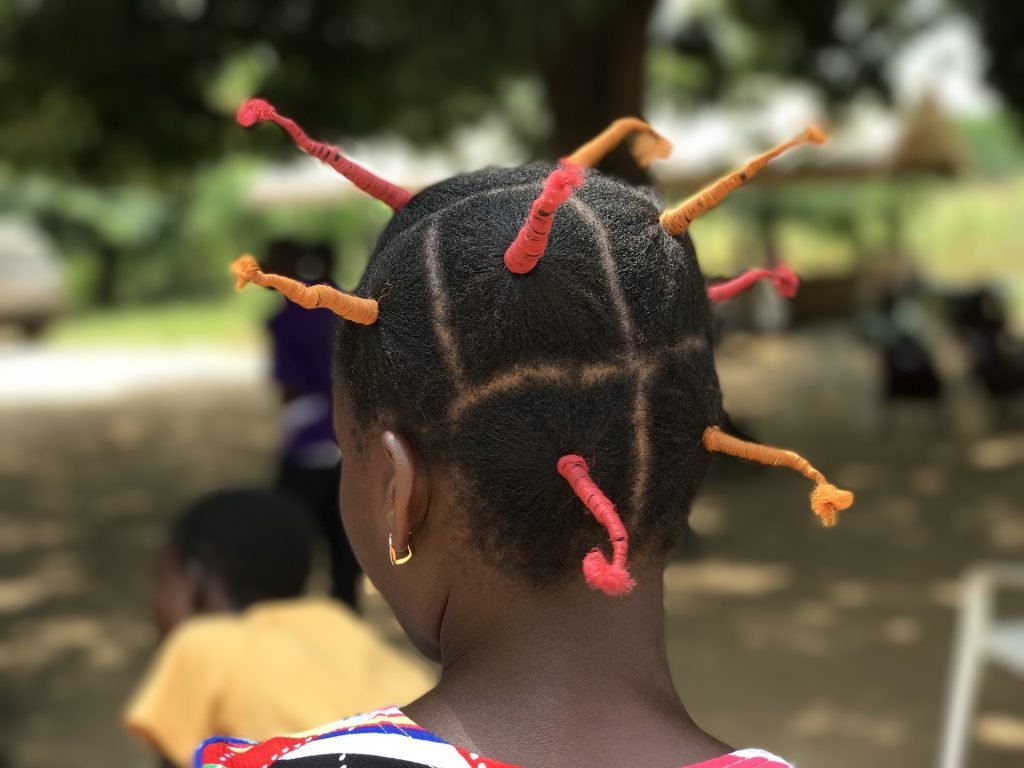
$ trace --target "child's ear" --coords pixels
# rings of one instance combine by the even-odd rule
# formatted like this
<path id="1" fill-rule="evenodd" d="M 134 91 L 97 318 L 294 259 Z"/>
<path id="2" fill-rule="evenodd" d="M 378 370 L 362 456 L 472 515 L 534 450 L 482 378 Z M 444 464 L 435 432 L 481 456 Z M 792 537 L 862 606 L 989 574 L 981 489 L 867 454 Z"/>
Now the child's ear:
<path id="1" fill-rule="evenodd" d="M 238 609 L 228 595 L 221 580 L 216 574 L 212 573 L 197 561 L 191 561 L 186 565 L 185 573 L 190 586 L 191 608 L 193 614 L 228 612 Z"/>
<path id="2" fill-rule="evenodd" d="M 386 495 L 388 525 L 393 548 L 398 552 L 406 552 L 415 533 L 423 528 L 428 511 L 430 492 L 425 463 L 406 438 L 387 429 L 381 436 L 381 442 L 390 463 L 390 475 Z"/>
<path id="3" fill-rule="evenodd" d="M 188 590 L 191 612 L 194 614 L 207 612 L 209 601 L 206 570 L 200 562 L 193 560 L 185 564 L 184 573 L 188 586 Z"/>

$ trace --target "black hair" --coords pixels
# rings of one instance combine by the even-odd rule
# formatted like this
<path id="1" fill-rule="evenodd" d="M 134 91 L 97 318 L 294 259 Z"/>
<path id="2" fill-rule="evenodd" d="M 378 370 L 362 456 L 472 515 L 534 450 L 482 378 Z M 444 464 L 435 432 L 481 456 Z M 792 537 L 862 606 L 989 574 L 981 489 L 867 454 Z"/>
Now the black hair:
<path id="1" fill-rule="evenodd" d="M 197 562 L 202 570 L 219 578 L 233 603 L 239 610 L 259 601 L 296 597 L 304 591 L 311 567 L 313 546 L 313 530 L 307 513 L 287 496 L 275 491 L 250 489 L 216 491 L 196 499 L 173 524 L 170 543 L 173 556 L 184 569 Z"/>
<path id="2" fill-rule="evenodd" d="M 590 170 L 582 187 L 558 209 L 548 244 L 536 268 L 524 275 L 511 274 L 502 260 L 553 167 L 536 165 L 463 174 L 425 189 L 400 208 L 382 235 L 356 293 L 379 301 L 379 318 L 374 325 L 340 324 L 336 360 L 338 379 L 348 396 L 359 430 L 375 423 L 402 432 L 429 461 L 448 466 L 460 480 L 460 505 L 472 543 L 537 586 L 578 575 L 581 556 L 590 548 L 607 544 L 607 534 L 584 510 L 555 468 L 561 455 L 582 454 L 594 480 L 619 509 L 634 553 L 667 551 L 682 527 L 709 457 L 700 442 L 705 429 L 721 420 L 721 394 L 713 362 L 710 307 L 690 236 L 671 236 L 659 224 L 660 206 L 647 193 Z"/>

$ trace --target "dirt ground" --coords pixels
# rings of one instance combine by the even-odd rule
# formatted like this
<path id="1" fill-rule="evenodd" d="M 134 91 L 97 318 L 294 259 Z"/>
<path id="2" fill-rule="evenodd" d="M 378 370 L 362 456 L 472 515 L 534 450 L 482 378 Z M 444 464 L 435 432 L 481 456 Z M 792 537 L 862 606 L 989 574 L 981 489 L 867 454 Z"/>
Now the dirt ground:
<path id="1" fill-rule="evenodd" d="M 968 564 L 985 558 L 1024 562 L 1024 431 L 988 430 L 971 436 L 955 435 L 928 413 L 882 413 L 874 403 L 872 356 L 837 331 L 806 335 L 729 341 L 719 358 L 728 409 L 756 437 L 804 451 L 839 484 L 857 489 L 858 503 L 835 530 L 818 528 L 806 506 L 807 483 L 790 473 L 716 460 L 693 515 L 697 543 L 675 560 L 666 575 L 669 653 L 678 686 L 697 721 L 726 741 L 772 749 L 808 768 L 911 768 L 934 764 L 960 574 Z M 146 602 L 153 562 L 171 516 L 191 496 L 220 486 L 264 483 L 270 475 L 276 428 L 274 399 L 256 375 L 240 375 L 236 381 L 183 381 L 84 402 L 0 400 L 0 748 L 6 768 L 150 766 L 153 761 L 118 728 L 117 714 L 152 649 Z M 992 669 L 984 681 L 972 767 L 1024 765 L 1024 681 Z M 371 598 L 370 619 L 395 634 L 383 605 Z"/>

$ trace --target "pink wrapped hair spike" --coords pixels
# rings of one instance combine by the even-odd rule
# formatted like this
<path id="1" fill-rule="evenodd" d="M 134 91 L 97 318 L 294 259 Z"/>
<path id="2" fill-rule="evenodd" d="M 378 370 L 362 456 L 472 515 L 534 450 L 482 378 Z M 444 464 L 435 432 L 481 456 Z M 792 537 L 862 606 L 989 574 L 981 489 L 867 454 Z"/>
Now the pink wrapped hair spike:
<path id="1" fill-rule="evenodd" d="M 237 122 L 242 126 L 248 128 L 260 122 L 273 122 L 289 134 L 299 148 L 333 168 L 366 193 L 383 202 L 396 211 L 400 210 L 412 197 L 411 193 L 381 178 L 367 169 L 347 159 L 336 147 L 313 140 L 292 120 L 279 114 L 270 102 L 260 99 L 250 99 L 241 105 L 236 116 Z"/>
<path id="2" fill-rule="evenodd" d="M 570 485 L 577 497 L 581 500 L 597 521 L 607 530 L 612 549 L 612 558 L 610 563 L 599 548 L 594 548 L 584 558 L 582 567 L 586 582 L 593 589 L 602 591 L 611 596 L 625 596 L 637 585 L 626 568 L 628 552 L 628 534 L 613 504 L 601 491 L 590 477 L 588 465 L 581 455 L 571 455 L 562 456 L 557 465 L 558 472 Z"/>
<path id="3" fill-rule="evenodd" d="M 513 243 L 509 246 L 504 255 L 504 264 L 513 274 L 527 274 L 534 268 L 544 253 L 556 211 L 584 181 L 585 169 L 580 166 L 563 159 L 557 168 L 550 173 L 545 181 L 543 190 L 533 204 L 526 220 Z"/>
<path id="4" fill-rule="evenodd" d="M 796 295 L 800 282 L 799 277 L 785 265 L 780 263 L 773 268 L 749 269 L 732 279 L 707 287 L 707 294 L 710 301 L 716 303 L 727 301 L 749 288 L 762 279 L 770 279 L 777 293 L 784 298 L 791 298 Z"/>

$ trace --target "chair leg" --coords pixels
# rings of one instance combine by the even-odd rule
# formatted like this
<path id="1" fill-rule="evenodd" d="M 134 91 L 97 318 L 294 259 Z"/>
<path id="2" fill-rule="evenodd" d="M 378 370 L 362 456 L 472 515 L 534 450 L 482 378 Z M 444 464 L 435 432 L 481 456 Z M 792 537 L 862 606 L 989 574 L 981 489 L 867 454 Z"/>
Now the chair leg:
<path id="1" fill-rule="evenodd" d="M 991 620 L 993 584 L 991 576 L 986 569 L 980 568 L 968 573 L 963 580 L 964 587 L 958 617 L 958 624 L 954 642 L 945 714 L 939 745 L 938 768 L 964 768 L 970 734 L 970 727 L 979 686 Z"/>

